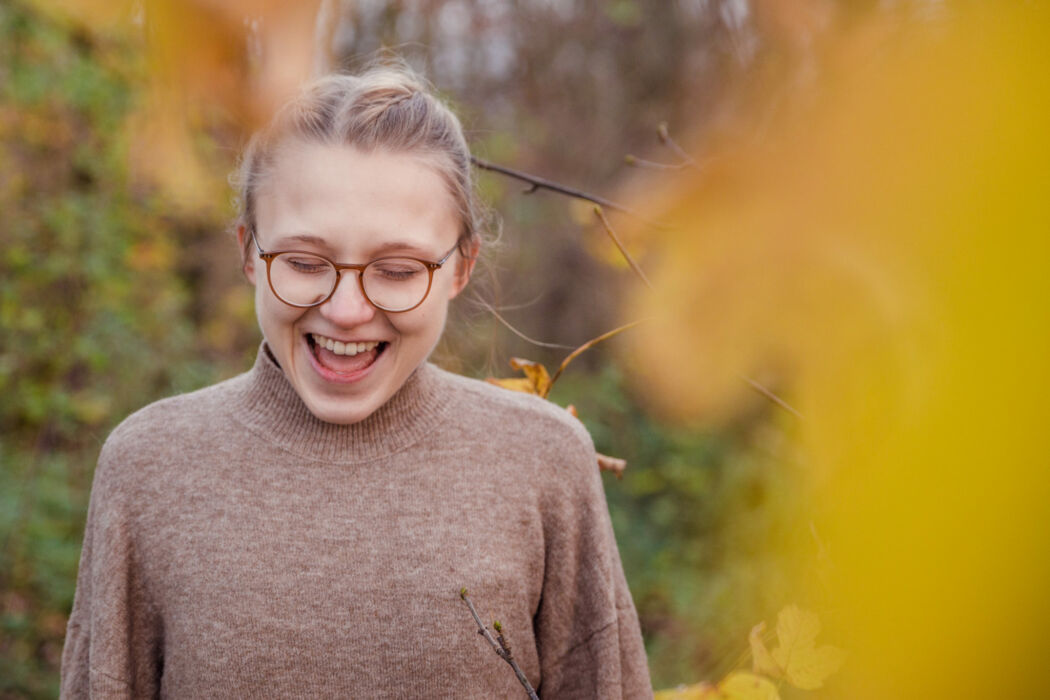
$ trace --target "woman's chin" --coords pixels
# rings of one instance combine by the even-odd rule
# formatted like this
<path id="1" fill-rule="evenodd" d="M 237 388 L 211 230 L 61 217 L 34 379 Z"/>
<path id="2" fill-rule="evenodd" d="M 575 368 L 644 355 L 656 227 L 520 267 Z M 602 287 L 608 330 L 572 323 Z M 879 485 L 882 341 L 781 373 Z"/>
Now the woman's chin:
<path id="1" fill-rule="evenodd" d="M 350 425 L 363 421 L 373 414 L 379 406 L 364 406 L 360 400 L 348 401 L 328 400 L 326 401 L 312 401 L 306 402 L 307 407 L 316 418 L 323 422 L 339 425 Z"/>

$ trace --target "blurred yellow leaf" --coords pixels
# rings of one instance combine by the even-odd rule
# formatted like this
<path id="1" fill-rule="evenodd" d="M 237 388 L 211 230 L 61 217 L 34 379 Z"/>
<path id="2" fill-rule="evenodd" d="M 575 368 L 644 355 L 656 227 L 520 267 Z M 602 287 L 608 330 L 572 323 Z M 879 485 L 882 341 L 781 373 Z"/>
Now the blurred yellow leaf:
<path id="1" fill-rule="evenodd" d="M 159 185 L 174 205 L 187 213 L 221 218 L 227 213 L 225 172 L 230 168 L 222 152 L 209 152 L 201 133 L 235 136 L 237 132 L 250 132 L 268 121 L 275 110 L 288 99 L 311 74 L 314 51 L 314 25 L 318 1 L 282 2 L 275 0 L 153 0 L 139 3 L 128 0 L 31 0 L 38 9 L 60 21 L 72 23 L 98 36 L 119 36 L 138 45 L 145 69 L 137 78 L 142 84 L 122 129 L 130 138 L 129 156 L 135 179 Z M 58 132 L 49 130 L 52 140 Z"/>
<path id="2" fill-rule="evenodd" d="M 1044 514 L 1050 494 L 1046 395 L 1050 394 L 1050 215 L 1049 3 L 938 3 L 941 12 L 919 19 L 913 3 L 894 3 L 899 13 L 877 13 L 882 27 L 860 21 L 842 29 L 798 99 L 773 85 L 755 120 L 768 118 L 754 138 L 709 140 L 710 167 L 652 188 L 645 196 L 647 218 L 668 222 L 667 231 L 638 229 L 653 251 L 646 266 L 656 291 L 629 294 L 625 317 L 656 316 L 648 334 L 634 339 L 633 378 L 668 415 L 726 423 L 750 410 L 752 398 L 740 376 L 761 376 L 782 391 L 806 419 L 784 419 L 803 459 L 785 477 L 805 479 L 806 497 L 798 506 L 835 551 L 834 571 L 827 580 L 836 612 L 836 637 L 852 658 L 825 692 L 829 697 L 868 700 L 944 697 L 1041 697 L 1045 692 L 1044 631 L 1050 623 L 1050 552 Z M 821 595 L 829 592 L 812 576 L 813 550 L 798 544 L 792 578 Z M 812 667 L 781 657 L 801 685 L 813 685 Z M 818 653 L 808 661 L 826 667 L 838 659 Z M 796 640 L 804 639 L 805 621 L 797 618 Z"/>
<path id="3" fill-rule="evenodd" d="M 798 688 L 808 690 L 820 688 L 827 677 L 839 669 L 845 656 L 843 650 L 830 646 L 815 647 L 815 643 L 821 627 L 819 617 L 813 612 L 803 610 L 793 605 L 780 610 L 777 626 L 778 646 L 772 651 L 772 659 L 787 680 Z M 769 658 L 764 658 L 763 663 L 769 662 Z"/>
<path id="4" fill-rule="evenodd" d="M 753 659 L 753 670 L 757 673 L 761 673 L 776 678 L 780 678 L 784 675 L 781 668 L 767 649 L 762 639 L 762 635 L 766 627 L 765 622 L 762 622 L 752 628 L 749 638 Z"/>
<path id="5" fill-rule="evenodd" d="M 720 697 L 718 690 L 716 687 L 708 683 L 699 683 L 688 686 L 680 686 L 676 688 L 657 691 L 654 694 L 654 700 L 715 700 Z"/>
<path id="6" fill-rule="evenodd" d="M 729 674 L 718 686 L 719 693 L 717 697 L 721 700 L 780 700 L 776 685 L 766 678 L 750 673 L 742 671 L 738 671 Z"/>
<path id="7" fill-rule="evenodd" d="M 704 682 L 692 685 L 658 691 L 654 693 L 654 700 L 779 700 L 779 695 L 775 684 L 763 677 L 745 671 L 735 671 L 726 676 L 717 686 Z"/>

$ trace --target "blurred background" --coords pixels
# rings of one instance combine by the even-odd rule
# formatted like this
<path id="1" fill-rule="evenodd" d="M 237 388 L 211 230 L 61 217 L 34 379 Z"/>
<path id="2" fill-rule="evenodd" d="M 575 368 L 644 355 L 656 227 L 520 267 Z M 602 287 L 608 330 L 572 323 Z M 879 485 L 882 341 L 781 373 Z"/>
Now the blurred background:
<path id="1" fill-rule="evenodd" d="M 109 430 L 131 411 L 162 397 L 244 372 L 251 365 L 260 337 L 229 225 L 233 204 L 227 179 L 249 134 L 310 74 L 359 68 L 379 55 L 396 54 L 422 72 L 461 116 L 476 156 L 598 194 L 640 213 L 606 212 L 653 281 L 652 291 L 627 266 L 588 205 L 496 174 L 478 171 L 484 200 L 493 208 L 492 241 L 472 298 L 461 298 L 435 358 L 439 364 L 472 377 L 510 376 L 509 357 L 525 357 L 554 368 L 577 345 L 636 317 L 653 320 L 585 352 L 558 381 L 551 398 L 576 407 L 600 451 L 629 461 L 623 479 L 604 476 L 626 572 L 642 623 L 655 688 L 716 681 L 753 663 L 747 634 L 791 602 L 821 616 L 827 638 L 857 658 L 824 691 L 838 697 L 936 697 L 962 680 L 947 673 L 959 658 L 950 647 L 926 657 L 951 620 L 982 619 L 952 631 L 957 645 L 992 643 L 995 669 L 1010 668 L 1013 685 L 997 686 L 1005 698 L 1032 687 L 1028 656 L 1008 651 L 1040 632 L 1047 604 L 1035 602 L 1046 578 L 1047 12 L 1032 3 L 977 4 L 947 0 L 0 0 L 0 697 L 54 697 L 95 458 Z M 973 582 L 993 559 L 966 553 L 960 534 L 995 560 L 1000 577 Z M 814 695 L 783 683 L 784 698 Z M 981 437 L 990 454 L 954 436 Z"/>

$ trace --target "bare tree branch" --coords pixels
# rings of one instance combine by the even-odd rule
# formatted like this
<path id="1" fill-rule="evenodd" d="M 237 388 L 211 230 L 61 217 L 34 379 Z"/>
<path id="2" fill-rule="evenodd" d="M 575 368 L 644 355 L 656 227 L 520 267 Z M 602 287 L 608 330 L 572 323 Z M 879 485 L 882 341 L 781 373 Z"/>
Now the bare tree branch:
<path id="1" fill-rule="evenodd" d="M 630 154 L 624 156 L 625 164 L 632 167 L 646 168 L 658 170 L 683 170 L 692 166 L 688 163 L 675 163 L 671 164 L 658 162 L 640 158 Z"/>
<path id="2" fill-rule="evenodd" d="M 648 288 L 652 290 L 652 285 L 637 263 L 628 252 L 615 232 L 604 213 L 601 207 L 596 205 L 594 208 L 594 212 L 600 221 L 603 227 L 631 268 Z"/>
<path id="3" fill-rule="evenodd" d="M 591 202 L 600 206 L 636 217 L 641 218 L 639 214 L 633 210 L 602 197 L 577 189 L 566 186 L 551 180 L 499 165 L 491 163 L 482 159 L 472 156 L 471 161 L 479 168 L 502 174 L 527 183 L 531 186 L 525 190 L 526 194 L 532 193 L 539 189 L 545 189 L 571 197 Z"/>
<path id="4" fill-rule="evenodd" d="M 625 249 L 603 212 L 602 207 L 621 212 L 642 219 L 637 212 L 604 198 L 540 177 L 488 162 L 472 155 L 471 160 L 479 168 L 499 173 L 526 182 L 531 186 L 524 191 L 530 193 L 542 188 L 567 196 L 591 202 L 596 205 L 595 212 L 606 231 L 633 270 L 650 289 L 652 285 L 642 270 Z M 585 350 L 606 339 L 641 322 L 635 321 L 603 334 L 579 347 L 567 356 L 551 379 L 548 391 L 570 362 Z M 657 132 L 659 140 L 683 160 L 681 166 L 700 170 L 701 166 L 671 138 L 666 121 L 658 126 Z M 769 389 L 750 377 L 742 376 L 742 380 L 761 395 L 798 418 L 804 418 L 797 410 Z M 506 321 L 493 311 L 497 318 L 523 339 L 545 346 L 549 345 L 531 339 L 512 328 Z M 668 166 L 676 169 L 680 166 Z"/>
<path id="5" fill-rule="evenodd" d="M 789 412 L 799 419 L 803 419 L 802 414 L 781 398 L 772 391 L 752 378 L 747 376 L 741 375 L 741 379 L 747 383 L 750 387 L 760 394 L 785 410 Z"/>
<path id="6" fill-rule="evenodd" d="M 508 321 L 491 305 L 486 302 L 482 301 L 482 305 L 503 325 L 514 334 L 527 342 L 537 346 L 558 349 L 573 349 L 572 346 L 536 340 L 528 336 L 514 326 Z"/>
<path id="7" fill-rule="evenodd" d="M 700 165 L 683 149 L 671 138 L 669 131 L 667 122 L 663 122 L 658 125 L 657 134 L 660 142 L 672 150 L 675 154 L 679 156 L 684 164 L 697 170 L 700 170 Z"/>
<path id="8" fill-rule="evenodd" d="M 501 622 L 495 621 L 494 625 L 499 639 L 495 639 L 481 620 L 469 596 L 466 588 L 461 588 L 460 597 L 467 605 L 479 629 L 479 634 L 483 636 L 500 658 L 504 659 L 512 668 L 520 682 L 527 692 L 530 700 L 539 700 L 532 686 L 513 658 L 510 648 L 505 639 Z"/>
<path id="9" fill-rule="evenodd" d="M 550 390 L 566 368 L 573 360 L 585 351 L 597 344 L 625 330 L 632 328 L 649 319 L 641 319 L 629 323 L 616 328 L 600 335 L 588 341 L 577 348 L 564 359 L 555 373 L 551 378 L 549 382 L 547 391 L 544 395 L 544 399 L 548 395 Z"/>

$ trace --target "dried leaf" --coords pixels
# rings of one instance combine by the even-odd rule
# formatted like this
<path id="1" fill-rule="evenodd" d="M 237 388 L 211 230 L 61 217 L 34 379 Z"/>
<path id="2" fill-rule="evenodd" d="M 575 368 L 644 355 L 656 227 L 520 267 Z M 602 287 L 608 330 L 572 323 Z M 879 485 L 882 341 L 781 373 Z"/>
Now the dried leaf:
<path id="1" fill-rule="evenodd" d="M 550 390 L 551 386 L 551 379 L 546 367 L 537 362 L 521 358 L 510 358 L 510 364 L 512 368 L 523 371 L 528 379 L 532 382 L 535 388 L 534 393 L 542 397 L 546 397 Z"/>
<path id="2" fill-rule="evenodd" d="M 546 399 L 551 387 L 551 379 L 546 367 L 537 362 L 521 358 L 511 358 L 509 363 L 513 369 L 521 370 L 526 376 L 522 378 L 488 378 L 487 382 L 512 390 L 537 395 Z"/>
<path id="3" fill-rule="evenodd" d="M 494 378 L 490 377 L 485 380 L 491 384 L 499 386 L 511 390 L 531 394 L 535 394 L 535 389 L 534 384 L 529 378 Z"/>

